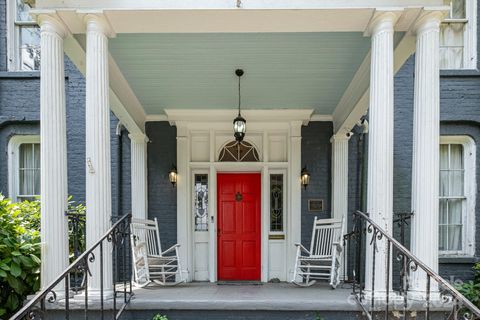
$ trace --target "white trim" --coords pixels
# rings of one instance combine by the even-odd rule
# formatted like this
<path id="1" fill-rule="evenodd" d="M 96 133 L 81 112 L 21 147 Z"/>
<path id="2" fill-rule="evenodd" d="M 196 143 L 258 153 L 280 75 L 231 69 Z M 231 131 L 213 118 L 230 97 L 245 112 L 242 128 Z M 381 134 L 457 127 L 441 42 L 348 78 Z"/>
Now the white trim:
<path id="1" fill-rule="evenodd" d="M 12 201 L 17 201 L 18 192 L 19 184 L 19 147 L 23 144 L 29 144 L 40 143 L 40 135 L 16 135 L 11 137 L 8 143 L 8 176 L 9 196 Z"/>
<path id="2" fill-rule="evenodd" d="M 6 19 L 7 25 L 6 27 L 7 31 L 7 35 L 6 39 L 7 43 L 7 66 L 9 71 L 17 71 L 17 60 L 15 52 L 15 48 L 17 47 L 17 39 L 14 22 L 15 20 L 15 9 L 14 0 L 6 0 L 6 15 L 7 15 Z"/>
<path id="3" fill-rule="evenodd" d="M 466 0 L 466 18 L 469 19 L 465 29 L 464 40 L 464 69 L 477 69 L 477 0 Z"/>
<path id="4" fill-rule="evenodd" d="M 165 113 L 169 122 L 173 124 L 180 122 L 192 122 L 204 124 L 206 122 L 228 122 L 229 125 L 236 115 L 238 111 L 233 109 L 221 109 L 217 110 L 207 109 L 165 109 Z M 313 109 L 262 109 L 254 110 L 249 109 L 245 110 L 242 110 L 242 116 L 247 119 L 247 126 L 252 122 L 270 122 L 301 121 L 303 125 L 308 124 L 313 113 Z"/>
<path id="5" fill-rule="evenodd" d="M 463 223 L 462 234 L 462 251 L 457 253 L 452 253 L 439 251 L 439 255 L 443 257 L 450 257 L 475 256 L 475 215 L 476 193 L 477 186 L 476 177 L 476 145 L 474 140 L 470 136 L 462 135 L 456 136 L 440 136 L 440 144 L 460 144 L 463 146 L 464 160 L 464 195 L 466 199 L 466 207 L 464 210 L 462 219 Z"/>
<path id="6" fill-rule="evenodd" d="M 370 68 L 371 52 L 369 52 L 354 76 L 351 81 L 340 101 L 336 107 L 333 115 L 334 129 L 334 133 L 349 133 L 363 115 L 367 113 L 369 102 L 370 78 Z M 415 37 L 407 33 L 394 48 L 394 75 L 398 72 L 405 62 L 415 51 Z M 363 89 L 363 94 L 359 91 Z M 352 97 L 357 97 L 357 99 L 352 99 Z M 397 25 L 401 22 L 400 20 Z"/>

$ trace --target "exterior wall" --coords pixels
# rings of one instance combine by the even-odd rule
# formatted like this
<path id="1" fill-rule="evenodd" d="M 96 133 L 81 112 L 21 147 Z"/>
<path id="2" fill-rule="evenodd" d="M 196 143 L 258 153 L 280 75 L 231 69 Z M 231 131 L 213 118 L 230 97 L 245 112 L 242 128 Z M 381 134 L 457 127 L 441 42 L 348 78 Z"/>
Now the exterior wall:
<path id="1" fill-rule="evenodd" d="M 169 122 L 146 122 L 146 134 L 150 140 L 147 147 L 148 157 L 148 217 L 151 219 L 158 218 L 162 246 L 166 249 L 177 242 L 177 189 L 173 187 L 168 178 L 168 173 L 177 160 L 176 135 L 176 127 L 170 126 Z"/>
<path id="2" fill-rule="evenodd" d="M 442 71 L 440 82 L 441 135 L 468 135 L 473 138 L 476 144 L 480 144 L 480 71 Z M 394 212 L 409 212 L 411 201 L 411 179 L 412 153 L 413 103 L 414 58 L 412 55 L 395 77 L 395 128 L 394 175 Z M 476 259 L 462 258 L 440 258 L 440 274 L 448 279 L 452 278 L 471 279 L 473 275 L 471 268 Z M 476 229 L 480 231 L 480 190 L 477 189 L 476 200 Z M 476 242 L 476 257 L 480 256 L 480 238 L 477 231 Z M 477 168 L 476 177 L 477 185 L 480 180 L 479 167 L 480 156 L 477 151 Z"/>
<path id="3" fill-rule="evenodd" d="M 333 126 L 332 122 L 310 122 L 308 126 L 302 127 L 302 167 L 306 166 L 311 175 L 310 183 L 306 190 L 302 187 L 301 214 L 301 225 L 302 231 L 301 240 L 303 245 L 309 248 L 311 239 L 312 226 L 315 216 L 319 218 L 331 218 L 331 160 L 332 148 L 330 139 L 333 134 Z M 321 212 L 308 212 L 308 199 L 323 199 L 324 203 L 324 210 Z"/>

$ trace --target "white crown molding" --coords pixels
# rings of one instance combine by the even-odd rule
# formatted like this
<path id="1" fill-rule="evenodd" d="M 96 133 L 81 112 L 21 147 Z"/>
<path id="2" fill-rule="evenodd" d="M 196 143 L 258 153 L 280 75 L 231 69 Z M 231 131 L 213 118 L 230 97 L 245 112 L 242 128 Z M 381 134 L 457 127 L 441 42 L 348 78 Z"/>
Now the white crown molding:
<path id="1" fill-rule="evenodd" d="M 231 109 L 215 110 L 203 109 L 166 109 L 165 113 L 168 121 L 172 124 L 179 122 L 216 122 L 233 121 L 233 120 L 237 114 L 237 110 Z M 285 122 L 300 121 L 304 125 L 308 124 L 313 113 L 313 109 L 283 109 L 277 110 L 274 109 L 270 110 L 242 110 L 242 115 L 248 122 Z M 151 116 L 147 116 L 148 121 L 153 121 Z"/>

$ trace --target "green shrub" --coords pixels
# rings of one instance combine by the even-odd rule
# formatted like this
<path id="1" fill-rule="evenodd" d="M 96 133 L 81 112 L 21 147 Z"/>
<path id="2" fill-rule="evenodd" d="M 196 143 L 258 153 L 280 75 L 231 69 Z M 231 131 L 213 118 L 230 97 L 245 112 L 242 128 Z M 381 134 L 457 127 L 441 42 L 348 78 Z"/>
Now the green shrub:
<path id="1" fill-rule="evenodd" d="M 156 315 L 151 319 L 154 320 L 168 320 L 168 317 L 164 315 L 156 314 L 158 315 Z"/>
<path id="2" fill-rule="evenodd" d="M 34 293 L 39 290 L 40 284 L 40 200 L 13 203 L 0 194 L 0 318 L 7 318 L 22 306 L 26 296 Z M 70 214 L 79 215 L 80 220 L 85 221 L 85 205 L 74 202 L 70 196 L 68 210 Z M 76 235 L 79 242 L 78 250 L 82 253 L 85 249 L 84 224 L 80 223 Z M 73 244 L 70 240 L 70 260 L 73 260 Z M 69 239 L 73 237 L 74 229 L 69 227 Z"/>
<path id="3" fill-rule="evenodd" d="M 475 273 L 474 275 L 474 279 L 472 282 L 471 280 L 463 283 L 464 284 L 458 285 L 456 286 L 457 290 L 473 303 L 478 307 L 480 308 L 480 263 L 476 263 L 472 269 L 473 269 Z"/>
<path id="4" fill-rule="evenodd" d="M 26 201 L 19 203 L 14 203 L 0 195 L 0 317 L 7 317 L 15 312 L 22 304 L 27 295 L 31 294 L 38 290 L 40 285 L 40 205 L 39 201 Z"/>

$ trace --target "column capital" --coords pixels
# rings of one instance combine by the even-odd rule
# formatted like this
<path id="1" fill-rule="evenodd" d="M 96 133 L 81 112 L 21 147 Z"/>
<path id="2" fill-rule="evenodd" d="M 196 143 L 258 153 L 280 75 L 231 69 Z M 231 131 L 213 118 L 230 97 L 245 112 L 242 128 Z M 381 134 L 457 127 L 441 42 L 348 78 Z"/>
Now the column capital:
<path id="1" fill-rule="evenodd" d="M 441 11 L 430 11 L 424 13 L 417 19 L 413 25 L 412 29 L 412 33 L 416 34 L 416 35 L 433 30 L 438 31 L 440 26 L 440 24 L 444 17 L 445 13 Z"/>
<path id="2" fill-rule="evenodd" d="M 86 32 L 96 32 L 104 35 L 110 38 L 117 36 L 107 19 L 103 14 L 99 13 L 87 13 L 82 17 L 86 27 Z"/>
<path id="3" fill-rule="evenodd" d="M 373 36 L 383 31 L 393 31 L 397 20 L 401 12 L 391 11 L 377 11 L 371 19 L 368 24 L 366 29 L 364 33 L 365 36 Z"/>
<path id="4" fill-rule="evenodd" d="M 353 136 L 353 132 L 341 133 L 340 132 L 335 134 L 330 138 L 330 142 L 333 143 L 337 141 L 349 141 L 349 139 Z"/>
<path id="5" fill-rule="evenodd" d="M 36 18 L 41 30 L 41 33 L 48 33 L 60 36 L 62 38 L 67 37 L 70 33 L 68 28 L 59 17 L 56 16 L 56 14 L 48 13 L 41 13 L 36 16 Z"/>
<path id="6" fill-rule="evenodd" d="M 134 141 L 138 143 L 148 143 L 150 141 L 148 137 L 144 134 L 140 133 L 133 134 L 129 133 L 128 136 L 132 142 L 133 141 Z"/>

